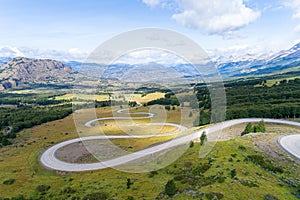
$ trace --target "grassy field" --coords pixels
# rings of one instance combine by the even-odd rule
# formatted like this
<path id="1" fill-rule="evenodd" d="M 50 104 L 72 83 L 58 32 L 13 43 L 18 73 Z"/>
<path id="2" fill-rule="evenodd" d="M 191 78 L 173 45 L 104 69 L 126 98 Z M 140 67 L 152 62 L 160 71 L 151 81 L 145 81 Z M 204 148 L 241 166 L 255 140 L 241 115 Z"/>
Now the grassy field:
<path id="1" fill-rule="evenodd" d="M 151 93 L 144 96 L 140 95 L 138 95 L 132 98 L 133 101 L 136 101 L 140 103 L 146 103 L 153 100 L 163 98 L 165 94 L 166 93 L 156 92 L 155 93 Z"/>
<path id="2" fill-rule="evenodd" d="M 240 127 L 228 129 L 225 134 L 236 135 L 232 139 L 217 143 L 209 154 L 203 158 L 198 155 L 202 147 L 197 143 L 175 162 L 166 168 L 151 173 L 141 174 L 132 174 L 110 169 L 89 172 L 71 173 L 58 172 L 45 169 L 39 164 L 38 159 L 41 153 L 47 148 L 58 142 L 78 137 L 77 131 L 74 125 L 73 116 L 71 115 L 63 119 L 44 124 L 22 131 L 15 141 L 16 145 L 0 148 L 0 197 L 13 197 L 21 195 L 35 199 L 88 199 L 88 195 L 98 192 L 111 198 L 128 200 L 131 195 L 135 199 L 168 199 L 167 195 L 163 193 L 167 182 L 174 179 L 178 193 L 172 199 L 184 200 L 196 198 L 211 199 L 212 196 L 217 194 L 225 199 L 264 199 L 267 194 L 273 195 L 279 199 L 297 199 L 291 192 L 297 192 L 299 181 L 298 177 L 299 165 L 289 156 L 281 151 L 284 161 L 279 157 L 273 157 L 265 153 L 257 143 L 257 138 L 261 137 L 267 142 L 269 138 L 265 135 L 236 137 L 244 125 Z M 135 151 L 171 138 L 165 137 L 161 138 L 152 138 L 148 140 L 131 139 L 127 140 L 114 140 L 115 144 L 129 151 Z M 247 156 L 261 155 L 273 165 L 279 166 L 285 171 L 282 173 L 276 173 L 266 170 L 260 165 L 246 160 Z M 168 111 L 165 118 L 169 122 L 178 123 L 181 118 L 180 113 L 189 120 L 193 120 L 188 117 L 191 110 L 181 110 L 177 109 Z M 292 127 L 277 125 L 267 125 L 267 131 L 274 136 L 284 133 L 292 133 L 300 130 Z M 109 108 L 100 108 L 96 110 L 97 116 L 112 116 L 117 107 L 113 111 Z M 161 108 L 142 107 L 138 109 L 132 109 L 132 112 L 150 111 L 155 112 L 162 112 Z M 90 120 L 89 110 L 78 110 L 82 120 Z M 105 127 L 108 134 L 118 134 L 120 130 L 114 127 Z M 209 162 L 209 169 L 195 176 L 196 169 L 203 168 Z M 160 133 L 173 131 L 171 127 L 162 127 Z M 127 179 L 130 179 L 133 184 L 127 189 Z M 230 173 L 235 169 L 236 175 L 232 178 Z M 95 134 L 97 127 L 92 132 L 80 134 Z M 11 179 L 12 184 L 2 184 Z M 138 123 L 147 123 L 145 119 Z M 153 132 L 148 130 L 146 132 Z"/>
<path id="3" fill-rule="evenodd" d="M 61 132 L 54 132 L 63 124 L 73 120 L 70 116 L 68 118 L 45 124 L 23 132 L 20 140 L 24 140 L 27 138 L 22 147 L 8 147 L 1 150 L 2 160 L 0 167 L 0 178 L 1 182 L 10 179 L 16 179 L 12 185 L 5 185 L 1 183 L 0 191 L 1 197 L 11 197 L 20 194 L 36 198 L 47 199 L 69 199 L 82 198 L 90 194 L 97 192 L 107 193 L 109 197 L 113 197 L 119 199 L 127 199 L 129 195 L 137 199 L 154 199 L 159 196 L 163 191 L 168 180 L 175 179 L 176 188 L 180 192 L 173 198 L 178 200 L 193 199 L 192 195 L 210 194 L 211 192 L 220 193 L 224 196 L 223 199 L 264 199 L 265 195 L 270 194 L 280 199 L 297 199 L 290 193 L 298 190 L 294 188 L 281 180 L 281 177 L 291 178 L 292 182 L 296 180 L 297 174 L 299 167 L 294 161 L 290 160 L 285 162 L 282 166 L 286 171 L 281 174 L 275 174 L 264 169 L 260 166 L 245 160 L 245 156 L 254 154 L 265 155 L 261 150 L 255 147 L 251 138 L 245 137 L 217 143 L 212 151 L 209 155 L 203 158 L 199 158 L 198 153 L 201 147 L 197 143 L 191 148 L 177 161 L 171 165 L 154 173 L 142 174 L 130 174 L 112 169 L 108 169 L 91 172 L 73 173 L 66 173 L 50 171 L 41 167 L 38 162 L 38 157 L 45 147 L 56 141 L 69 139 L 75 136 L 71 134 L 67 135 Z M 207 178 L 221 173 L 225 180 L 217 182 L 196 188 L 192 184 L 194 180 L 187 175 L 201 163 L 207 163 L 211 161 L 211 167 L 202 175 Z M 40 192 L 35 189 L 40 185 L 49 185 L 50 189 L 44 192 Z M 126 184 L 128 178 L 134 183 L 128 190 Z M 236 174 L 235 178 L 231 178 L 230 171 L 236 169 Z M 74 131 L 72 127 L 65 128 L 66 132 Z M 162 199 L 167 199 L 166 195 L 161 195 Z M 251 186 L 250 182 L 254 184 L 258 186 Z M 205 197 L 202 199 L 210 199 Z"/>
<path id="4" fill-rule="evenodd" d="M 121 94 L 123 95 L 113 94 L 111 95 L 111 99 L 116 100 L 123 100 L 124 98 L 127 100 L 140 102 L 138 103 L 146 103 L 155 99 L 163 98 L 165 94 L 164 93 L 156 92 L 155 93 L 151 93 L 144 96 L 145 95 L 137 94 Z M 70 93 L 55 97 L 55 100 L 72 100 L 74 97 L 80 100 L 88 100 L 105 101 L 110 99 L 110 96 L 107 94 L 96 95 L 86 94 L 77 94 Z M 28 92 L 31 92 L 29 89 Z M 14 91 L 17 92 L 19 91 Z"/>
<path id="5" fill-rule="evenodd" d="M 107 95 L 96 95 L 80 94 L 66 94 L 64 95 L 55 97 L 55 100 L 71 100 L 76 97 L 76 98 L 84 100 L 89 100 L 104 101 L 109 100 L 109 96 Z"/>

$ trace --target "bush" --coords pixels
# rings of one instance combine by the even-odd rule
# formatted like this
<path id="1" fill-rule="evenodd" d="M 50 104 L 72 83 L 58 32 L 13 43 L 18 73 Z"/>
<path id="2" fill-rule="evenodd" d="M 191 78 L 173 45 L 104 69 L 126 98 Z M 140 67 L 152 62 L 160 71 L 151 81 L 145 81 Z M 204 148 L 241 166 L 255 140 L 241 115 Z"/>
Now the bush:
<path id="1" fill-rule="evenodd" d="M 271 161 L 265 160 L 263 156 L 259 155 L 248 155 L 245 160 L 248 161 L 250 161 L 254 163 L 255 164 L 259 165 L 263 168 L 269 171 L 276 173 L 282 173 L 285 171 L 279 166 L 274 166 Z"/>
<path id="2" fill-rule="evenodd" d="M 207 199 L 212 200 L 218 200 L 223 198 L 225 196 L 221 193 L 217 193 L 211 192 L 210 193 L 206 193 L 205 195 Z"/>
<path id="3" fill-rule="evenodd" d="M 127 189 L 129 189 L 133 183 L 133 181 L 132 183 L 130 178 L 128 178 L 127 181 L 126 186 L 127 184 Z"/>
<path id="4" fill-rule="evenodd" d="M 280 200 L 278 198 L 270 194 L 266 194 L 264 198 L 266 200 Z"/>
<path id="5" fill-rule="evenodd" d="M 203 163 L 205 164 L 200 164 L 198 167 L 194 168 L 192 173 L 196 176 L 196 175 L 200 175 L 204 173 L 208 170 L 209 170 L 212 165 L 208 163 Z"/>
<path id="6" fill-rule="evenodd" d="M 185 175 L 181 174 L 180 175 L 176 175 L 174 178 L 175 181 L 180 181 L 184 179 L 185 179 Z"/>
<path id="7" fill-rule="evenodd" d="M 230 174 L 232 179 L 233 178 L 237 175 L 236 169 L 232 169 L 234 170 L 231 170 Z"/>
<path id="8" fill-rule="evenodd" d="M 97 193 L 92 193 L 87 195 L 82 199 L 84 200 L 107 200 L 109 197 L 107 193 L 103 192 L 95 192 Z"/>
<path id="9" fill-rule="evenodd" d="M 23 195 L 19 195 L 15 197 L 10 198 L 12 199 L 10 200 L 26 200 L 26 199 Z"/>
<path id="10" fill-rule="evenodd" d="M 159 173 L 156 171 L 151 171 L 149 174 L 150 179 L 151 178 Z"/>
<path id="11" fill-rule="evenodd" d="M 245 151 L 246 149 L 246 147 L 240 145 L 238 148 L 238 150 Z"/>
<path id="12" fill-rule="evenodd" d="M 170 197 L 176 194 L 177 190 L 174 180 L 169 180 L 165 186 L 165 193 Z"/>
<path id="13" fill-rule="evenodd" d="M 129 197 L 128 195 L 127 200 L 134 200 L 134 197 L 130 196 Z"/>
<path id="14" fill-rule="evenodd" d="M 42 193 L 47 192 L 51 187 L 48 185 L 40 185 L 36 187 L 36 191 Z"/>
<path id="15" fill-rule="evenodd" d="M 252 187 L 259 187 L 257 184 L 250 181 L 244 180 L 239 180 L 239 182 L 243 185 L 251 188 Z"/>
<path id="16" fill-rule="evenodd" d="M 67 187 L 63 189 L 62 192 L 62 193 L 67 194 L 72 194 L 76 193 L 76 190 L 70 187 Z"/>
<path id="17" fill-rule="evenodd" d="M 5 180 L 3 183 L 3 184 L 8 185 L 12 185 L 15 181 L 15 179 L 7 179 L 9 180 Z"/>
<path id="18" fill-rule="evenodd" d="M 166 105 L 165 108 L 166 110 L 170 111 L 171 107 L 168 105 Z"/>

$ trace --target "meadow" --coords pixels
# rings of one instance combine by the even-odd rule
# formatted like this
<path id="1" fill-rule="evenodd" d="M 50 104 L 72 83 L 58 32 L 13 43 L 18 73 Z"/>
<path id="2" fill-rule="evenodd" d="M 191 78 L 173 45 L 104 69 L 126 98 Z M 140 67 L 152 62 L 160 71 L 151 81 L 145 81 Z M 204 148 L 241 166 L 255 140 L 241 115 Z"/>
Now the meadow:
<path id="1" fill-rule="evenodd" d="M 22 131 L 17 139 L 17 145 L 1 148 L 0 176 L 1 184 L 0 191 L 1 197 L 15 197 L 22 194 L 24 198 L 41 199 L 88 199 L 92 196 L 101 196 L 105 199 L 142 199 L 169 199 L 165 191 L 165 185 L 170 180 L 174 180 L 177 192 L 173 199 L 193 199 L 193 197 L 211 199 L 215 196 L 224 199 L 264 199 L 268 194 L 280 199 L 297 199 L 292 193 L 297 193 L 298 182 L 297 175 L 299 168 L 298 163 L 283 152 L 284 162 L 279 158 L 272 158 L 254 144 L 255 138 L 247 137 L 241 137 L 217 143 L 209 154 L 199 158 L 199 153 L 202 148 L 199 143 L 195 143 L 176 162 L 165 168 L 157 171 L 144 174 L 135 174 L 122 172 L 114 169 L 108 169 L 96 171 L 76 173 L 67 173 L 48 170 L 42 167 L 38 160 L 39 155 L 48 147 L 58 142 L 77 137 L 76 130 L 73 123 L 72 115 L 62 119 L 44 124 Z M 258 155 L 273 165 L 279 166 L 283 169 L 283 173 L 276 173 L 269 171 L 259 164 L 248 161 L 247 156 Z M 266 127 L 270 134 L 280 134 L 295 130 L 294 128 L 276 125 Z M 127 185 L 128 178 L 133 183 L 128 189 Z M 8 180 L 14 180 L 12 184 L 2 184 Z M 232 178 L 232 170 L 237 174 Z M 137 150 L 141 143 L 137 142 Z M 133 140 L 131 144 L 136 145 Z M 195 173 L 199 175 L 190 175 Z"/>

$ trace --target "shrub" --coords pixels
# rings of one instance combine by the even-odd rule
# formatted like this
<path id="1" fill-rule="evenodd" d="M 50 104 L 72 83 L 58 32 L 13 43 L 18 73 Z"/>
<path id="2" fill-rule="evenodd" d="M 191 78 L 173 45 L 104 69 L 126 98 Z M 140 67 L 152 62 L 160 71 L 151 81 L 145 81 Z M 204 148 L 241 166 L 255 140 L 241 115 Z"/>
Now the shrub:
<path id="1" fill-rule="evenodd" d="M 12 199 L 10 200 L 26 200 L 26 199 L 23 195 L 19 195 L 15 197 L 10 198 Z"/>
<path id="2" fill-rule="evenodd" d="M 127 200 L 134 200 L 134 197 L 130 196 L 129 197 L 128 195 Z"/>
<path id="3" fill-rule="evenodd" d="M 200 175 L 204 173 L 208 170 L 209 170 L 212 165 L 208 163 L 203 163 L 205 164 L 201 164 L 197 167 L 193 169 L 193 175 Z"/>
<path id="4" fill-rule="evenodd" d="M 280 200 L 278 198 L 270 194 L 266 194 L 264 198 L 266 200 Z"/>
<path id="5" fill-rule="evenodd" d="M 150 179 L 151 178 L 159 173 L 156 171 L 151 171 L 149 174 Z"/>
<path id="6" fill-rule="evenodd" d="M 36 187 L 36 191 L 42 193 L 47 192 L 51 187 L 48 185 L 40 185 Z"/>
<path id="7" fill-rule="evenodd" d="M 170 197 L 176 194 L 177 190 L 174 180 L 169 180 L 165 186 L 165 193 Z"/>
<path id="8" fill-rule="evenodd" d="M 233 169 L 234 170 L 231 170 L 230 174 L 232 179 L 233 178 L 237 175 L 235 174 L 237 174 L 236 169 Z"/>
<path id="9" fill-rule="evenodd" d="M 92 193 L 87 195 L 82 199 L 84 200 L 107 200 L 109 197 L 107 193 L 103 192 L 95 192 L 97 193 Z"/>
<path id="10" fill-rule="evenodd" d="M 237 156 L 237 154 L 235 153 L 230 155 L 232 156 L 230 157 L 236 158 Z"/>
<path id="11" fill-rule="evenodd" d="M 9 180 L 5 180 L 3 183 L 3 184 L 8 185 L 12 185 L 15 181 L 15 179 L 7 179 Z"/>
<path id="12" fill-rule="evenodd" d="M 238 148 L 238 150 L 245 151 L 246 149 L 246 147 L 240 145 Z"/>
<path id="13" fill-rule="evenodd" d="M 218 200 L 223 198 L 225 196 L 221 193 L 209 192 L 211 193 L 206 193 L 205 195 L 207 199 L 212 200 Z"/>
<path id="14" fill-rule="evenodd" d="M 276 173 L 282 173 L 285 171 L 279 166 L 275 166 L 270 162 L 272 161 L 265 160 L 263 156 L 259 155 L 248 155 L 245 160 L 248 161 L 250 161 L 254 163 L 255 164 L 259 165 L 263 168 L 269 171 Z"/>
<path id="15" fill-rule="evenodd" d="M 170 111 L 171 107 L 168 105 L 166 105 L 165 108 L 166 110 Z"/>
<path id="16" fill-rule="evenodd" d="M 174 178 L 175 181 L 180 181 L 184 179 L 185 177 L 185 175 L 181 174 L 180 175 L 176 175 Z"/>
<path id="17" fill-rule="evenodd" d="M 133 183 L 133 181 L 132 183 L 130 178 L 128 178 L 127 181 L 126 186 L 127 184 L 127 189 L 129 189 Z"/>
<path id="18" fill-rule="evenodd" d="M 245 186 L 250 187 L 259 187 L 257 184 L 250 181 L 244 180 L 239 180 L 240 183 Z"/>
<path id="19" fill-rule="evenodd" d="M 62 192 L 62 193 L 67 194 L 72 194 L 76 193 L 76 190 L 70 187 L 67 187 L 63 189 Z"/>

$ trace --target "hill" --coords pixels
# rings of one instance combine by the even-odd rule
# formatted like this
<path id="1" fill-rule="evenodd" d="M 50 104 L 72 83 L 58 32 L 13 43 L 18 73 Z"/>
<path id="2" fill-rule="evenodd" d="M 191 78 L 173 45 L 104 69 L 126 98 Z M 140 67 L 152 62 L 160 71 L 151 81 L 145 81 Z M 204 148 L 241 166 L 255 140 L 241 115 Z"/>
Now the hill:
<path id="1" fill-rule="evenodd" d="M 41 84 L 41 85 L 54 84 L 58 84 L 58 85 L 71 83 L 74 80 L 76 72 L 71 68 L 67 66 L 61 62 L 47 59 L 31 59 L 20 57 L 13 59 L 0 67 L 0 90 L 3 90 L 11 88 L 23 87 L 36 85 Z"/>

